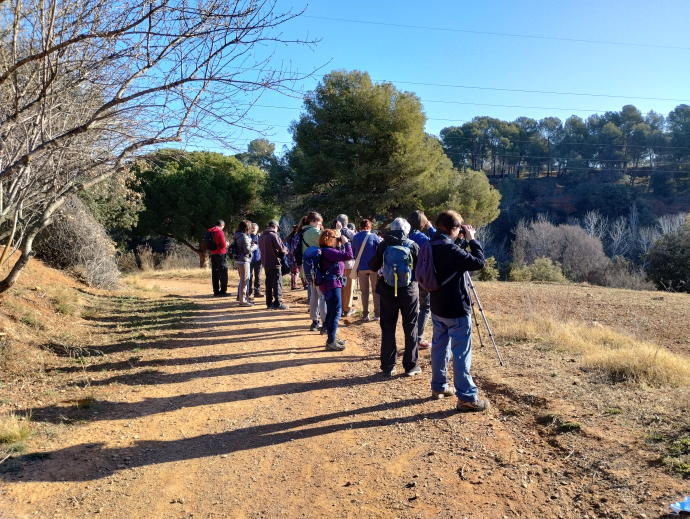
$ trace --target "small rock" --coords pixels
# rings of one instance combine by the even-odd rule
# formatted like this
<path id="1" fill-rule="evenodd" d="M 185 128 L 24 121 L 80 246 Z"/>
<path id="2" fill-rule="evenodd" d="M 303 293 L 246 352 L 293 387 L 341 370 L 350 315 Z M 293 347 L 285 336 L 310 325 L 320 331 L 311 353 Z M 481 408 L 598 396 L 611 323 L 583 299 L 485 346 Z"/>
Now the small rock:
<path id="1" fill-rule="evenodd" d="M 407 485 L 406 484 L 407 488 L 411 488 L 417 486 L 417 482 L 415 481 L 411 481 Z"/>
<path id="2" fill-rule="evenodd" d="M 228 458 L 228 455 L 226 454 L 219 456 L 222 458 Z"/>

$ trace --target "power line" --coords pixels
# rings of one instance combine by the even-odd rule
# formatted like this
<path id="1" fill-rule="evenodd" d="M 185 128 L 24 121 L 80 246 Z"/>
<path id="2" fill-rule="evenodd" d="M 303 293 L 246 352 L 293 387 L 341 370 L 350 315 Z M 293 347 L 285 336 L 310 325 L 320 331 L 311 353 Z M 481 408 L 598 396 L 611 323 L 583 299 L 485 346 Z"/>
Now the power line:
<path id="1" fill-rule="evenodd" d="M 568 92 L 548 91 L 520 89 L 516 89 L 489 87 L 466 85 L 457 85 L 429 83 L 384 79 L 376 79 L 375 82 L 385 82 L 426 86 L 433 86 L 466 89 L 514 92 L 565 95 L 592 97 L 614 98 L 627 99 L 667 101 L 686 103 L 690 103 L 690 100 L 682 99 L 666 98 L 616 95 L 602 94 L 595 94 Z"/>
<path id="2" fill-rule="evenodd" d="M 633 47 L 684 50 L 690 50 L 690 47 L 662 45 L 645 44 L 626 42 L 621 42 L 602 40 L 593 40 L 572 38 L 554 37 L 522 34 L 472 30 L 422 26 L 369 21 L 316 16 L 302 15 L 302 17 L 306 18 L 362 24 L 426 30 L 434 30 L 438 31 L 508 37 L 528 39 L 548 40 L 568 42 L 598 44 L 625 46 Z"/>

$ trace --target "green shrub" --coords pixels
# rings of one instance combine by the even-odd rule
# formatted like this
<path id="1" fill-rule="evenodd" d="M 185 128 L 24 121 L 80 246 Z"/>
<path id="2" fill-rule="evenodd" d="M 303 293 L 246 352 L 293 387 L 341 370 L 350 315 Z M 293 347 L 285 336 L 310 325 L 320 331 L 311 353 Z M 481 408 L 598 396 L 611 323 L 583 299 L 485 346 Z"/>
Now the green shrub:
<path id="1" fill-rule="evenodd" d="M 532 275 L 529 267 L 523 266 L 525 267 L 514 267 L 510 270 L 509 277 L 509 281 L 514 282 L 524 282 L 532 280 Z"/>
<path id="2" fill-rule="evenodd" d="M 690 218 L 689 216 L 678 232 L 673 232 L 663 235 L 652 247 L 645 258 L 648 263 L 647 276 L 652 281 L 661 289 L 680 292 L 690 292 Z"/>
<path id="3" fill-rule="evenodd" d="M 561 283 L 567 282 L 567 280 L 563 274 L 559 262 L 554 262 L 549 258 L 537 258 L 532 265 L 528 267 L 530 271 L 532 281 L 543 281 Z"/>
<path id="4" fill-rule="evenodd" d="M 492 256 L 485 260 L 485 266 L 478 272 L 477 276 L 480 281 L 493 281 L 497 280 L 499 276 L 499 272 L 496 266 L 497 263 L 495 258 Z"/>

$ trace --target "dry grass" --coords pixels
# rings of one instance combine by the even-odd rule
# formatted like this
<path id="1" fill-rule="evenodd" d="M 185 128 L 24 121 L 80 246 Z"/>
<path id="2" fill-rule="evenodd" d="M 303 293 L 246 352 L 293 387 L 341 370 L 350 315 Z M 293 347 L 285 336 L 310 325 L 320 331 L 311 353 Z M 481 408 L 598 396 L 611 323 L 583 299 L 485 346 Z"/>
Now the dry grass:
<path id="1" fill-rule="evenodd" d="M 628 336 L 596 323 L 588 325 L 572 321 L 560 321 L 551 317 L 535 316 L 522 316 L 518 318 L 497 318 L 493 326 L 496 336 L 509 341 L 527 341 L 541 343 L 552 349 L 582 355 L 581 364 L 582 369 L 601 373 L 609 380 L 615 382 L 627 381 L 657 386 L 685 387 L 690 386 L 690 359 L 673 353 L 659 346 Z"/>
<path id="2" fill-rule="evenodd" d="M 9 414 L 0 415 L 0 443 L 9 444 L 15 443 L 24 440 L 30 436 L 29 419 L 24 417 L 20 417 L 12 413 L 7 413 Z"/>
<path id="3" fill-rule="evenodd" d="M 163 278 L 168 279 L 211 279 L 211 273 L 210 269 L 201 269 L 197 267 L 193 269 L 182 269 L 154 271 L 149 271 L 142 275 L 128 276 L 131 277 L 153 279 Z"/>

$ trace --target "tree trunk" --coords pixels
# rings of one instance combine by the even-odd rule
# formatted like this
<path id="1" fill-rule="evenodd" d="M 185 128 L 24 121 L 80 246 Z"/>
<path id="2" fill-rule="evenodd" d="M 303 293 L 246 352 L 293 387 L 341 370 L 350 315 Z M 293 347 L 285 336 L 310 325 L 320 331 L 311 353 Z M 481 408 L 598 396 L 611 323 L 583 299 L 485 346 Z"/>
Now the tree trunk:
<path id="1" fill-rule="evenodd" d="M 36 229 L 32 229 L 26 236 L 20 248 L 21 252 L 20 256 L 5 279 L 0 284 L 0 293 L 3 293 L 10 289 L 16 282 L 19 278 L 21 272 L 35 254 L 32 248 L 33 241 L 38 233 L 43 227 L 42 225 Z"/>
<path id="2" fill-rule="evenodd" d="M 206 246 L 205 240 L 200 240 L 198 248 L 193 246 L 192 244 L 185 240 L 174 236 L 170 234 L 166 234 L 165 236 L 181 243 L 186 246 L 193 251 L 198 254 L 199 258 L 199 268 L 201 269 L 206 268 L 207 263 Z"/>

